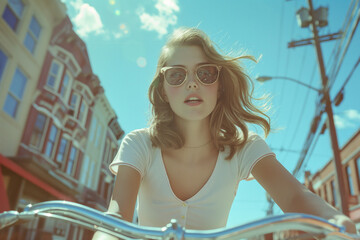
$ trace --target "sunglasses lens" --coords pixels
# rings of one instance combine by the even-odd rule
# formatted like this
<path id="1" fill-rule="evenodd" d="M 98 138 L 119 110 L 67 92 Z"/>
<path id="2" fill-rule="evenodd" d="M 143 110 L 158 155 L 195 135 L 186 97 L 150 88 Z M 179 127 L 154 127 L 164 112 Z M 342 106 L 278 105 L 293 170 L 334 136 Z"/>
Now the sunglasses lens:
<path id="1" fill-rule="evenodd" d="M 182 84 L 182 83 L 186 78 L 186 72 L 185 70 L 181 68 L 178 68 L 174 67 L 176 68 L 171 68 L 166 70 L 165 73 L 165 78 L 167 82 L 171 85 L 178 85 Z"/>
<path id="2" fill-rule="evenodd" d="M 217 80 L 219 72 L 218 68 L 215 66 L 209 65 L 205 65 L 207 66 L 202 66 L 197 69 L 197 76 L 202 83 L 205 84 L 211 84 L 215 82 Z"/>

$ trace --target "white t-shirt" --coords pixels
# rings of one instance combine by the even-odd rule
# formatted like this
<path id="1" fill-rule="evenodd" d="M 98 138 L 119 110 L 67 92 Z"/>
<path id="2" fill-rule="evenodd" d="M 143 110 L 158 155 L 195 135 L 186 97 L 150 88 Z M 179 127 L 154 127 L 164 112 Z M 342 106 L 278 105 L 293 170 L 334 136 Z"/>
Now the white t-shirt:
<path id="1" fill-rule="evenodd" d="M 194 229 L 201 230 L 221 228 L 226 226 L 227 221 L 230 209 L 236 193 L 239 181 L 250 178 L 252 167 L 261 159 L 269 155 L 275 155 L 262 138 L 255 134 L 249 134 L 248 141 L 241 151 L 238 151 L 230 161 L 225 159 L 229 153 L 229 148 L 225 148 L 225 151 L 219 153 L 215 167 L 212 174 L 206 183 L 194 196 L 187 200 L 183 201 L 176 197 L 171 188 L 162 158 L 161 149 L 152 147 L 148 128 L 133 131 L 125 136 L 118 152 L 110 166 L 111 173 L 116 174 L 119 165 L 126 165 L 132 167 L 138 171 L 141 176 L 141 180 L 138 197 L 138 215 L 139 225 L 157 227 L 163 227 L 170 222 L 171 219 L 176 219 L 180 225 L 188 229 Z"/>

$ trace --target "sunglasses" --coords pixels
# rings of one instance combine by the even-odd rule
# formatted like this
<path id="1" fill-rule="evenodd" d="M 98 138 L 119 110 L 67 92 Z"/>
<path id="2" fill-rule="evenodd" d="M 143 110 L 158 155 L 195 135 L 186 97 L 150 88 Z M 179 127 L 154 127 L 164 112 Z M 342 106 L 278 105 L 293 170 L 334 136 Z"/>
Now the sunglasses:
<path id="1" fill-rule="evenodd" d="M 210 85 L 215 83 L 219 77 L 220 71 L 222 67 L 214 64 L 204 64 L 196 67 L 195 71 L 197 79 L 204 85 Z M 163 74 L 166 81 L 169 85 L 174 86 L 181 86 L 185 81 L 187 79 L 188 71 L 185 67 L 177 66 L 170 66 L 168 67 L 163 67 L 160 72 Z"/>

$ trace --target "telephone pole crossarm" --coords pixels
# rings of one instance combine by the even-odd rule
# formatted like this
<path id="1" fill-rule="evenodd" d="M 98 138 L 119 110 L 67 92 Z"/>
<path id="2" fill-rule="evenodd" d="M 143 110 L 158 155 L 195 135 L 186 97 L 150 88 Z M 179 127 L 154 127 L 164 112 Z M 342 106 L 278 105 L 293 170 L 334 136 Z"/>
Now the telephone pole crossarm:
<path id="1" fill-rule="evenodd" d="M 294 41 L 288 43 L 288 48 L 292 48 L 300 46 L 310 45 L 313 44 L 314 40 L 314 38 L 308 38 L 306 39 L 305 39 Z M 319 37 L 319 41 L 322 42 L 334 40 L 341 38 L 343 34 L 343 32 L 339 31 L 339 32 L 331 34 L 320 36 Z"/>

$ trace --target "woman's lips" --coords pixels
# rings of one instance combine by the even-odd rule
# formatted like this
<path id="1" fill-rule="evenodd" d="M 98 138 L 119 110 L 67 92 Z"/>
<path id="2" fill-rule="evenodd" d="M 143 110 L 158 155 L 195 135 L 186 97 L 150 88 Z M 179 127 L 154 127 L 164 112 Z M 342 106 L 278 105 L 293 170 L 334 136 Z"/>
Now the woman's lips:
<path id="1" fill-rule="evenodd" d="M 200 104 L 204 101 L 203 100 L 197 97 L 189 97 L 183 102 L 186 104 L 190 106 L 195 106 Z"/>
<path id="2" fill-rule="evenodd" d="M 201 104 L 203 101 L 200 97 L 193 94 L 194 95 L 190 95 L 185 99 L 184 103 L 190 106 L 195 106 Z"/>

